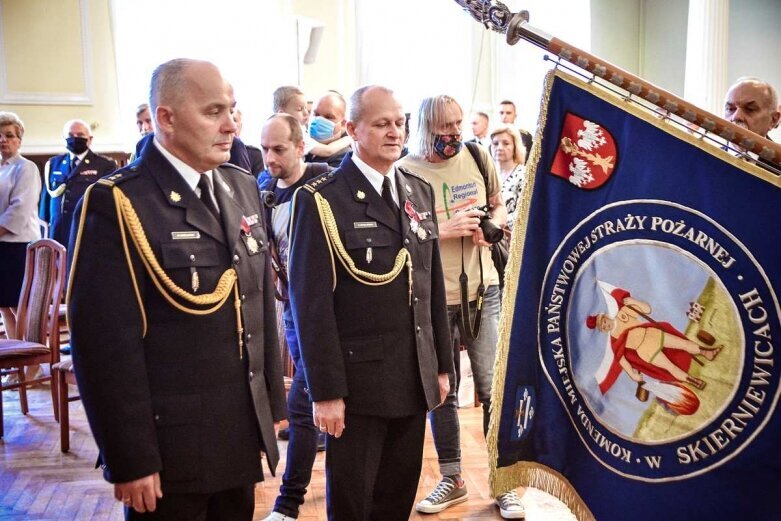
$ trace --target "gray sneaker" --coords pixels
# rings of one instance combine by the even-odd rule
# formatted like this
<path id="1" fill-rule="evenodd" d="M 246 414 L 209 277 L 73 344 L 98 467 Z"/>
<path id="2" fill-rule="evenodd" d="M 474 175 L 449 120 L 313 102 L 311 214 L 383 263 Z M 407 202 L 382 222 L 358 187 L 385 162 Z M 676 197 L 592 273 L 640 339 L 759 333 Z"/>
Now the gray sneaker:
<path id="1" fill-rule="evenodd" d="M 505 519 L 525 519 L 525 509 L 519 497 L 516 492 L 512 490 L 496 497 L 496 503 L 499 507 L 501 517 Z"/>
<path id="2" fill-rule="evenodd" d="M 429 495 L 429 496 L 417 503 L 415 508 L 418 512 L 425 513 L 438 513 L 454 505 L 467 501 L 467 490 L 465 484 L 460 487 L 458 487 L 453 479 L 449 477 L 444 477 Z"/>

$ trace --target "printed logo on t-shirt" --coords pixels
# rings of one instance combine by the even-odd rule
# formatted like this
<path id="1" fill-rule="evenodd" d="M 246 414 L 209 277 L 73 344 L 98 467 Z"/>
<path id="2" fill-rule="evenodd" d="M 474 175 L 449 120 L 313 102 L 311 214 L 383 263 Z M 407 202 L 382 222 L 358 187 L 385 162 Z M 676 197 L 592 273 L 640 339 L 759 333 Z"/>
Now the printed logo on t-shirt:
<path id="1" fill-rule="evenodd" d="M 451 218 L 452 213 L 472 208 L 477 205 L 479 192 L 476 181 L 471 181 L 461 184 L 456 184 L 451 186 L 443 182 L 443 208 L 447 219 Z"/>

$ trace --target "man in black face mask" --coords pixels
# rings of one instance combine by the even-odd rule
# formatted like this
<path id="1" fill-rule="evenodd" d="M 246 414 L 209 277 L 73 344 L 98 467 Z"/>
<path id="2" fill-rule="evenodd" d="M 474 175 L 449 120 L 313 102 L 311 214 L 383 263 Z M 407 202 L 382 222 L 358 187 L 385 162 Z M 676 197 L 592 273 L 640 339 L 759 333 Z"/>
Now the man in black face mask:
<path id="1" fill-rule="evenodd" d="M 89 148 L 92 141 L 91 131 L 87 123 L 81 120 L 71 120 L 65 124 L 63 132 L 68 152 L 51 158 L 47 163 L 45 169 L 44 183 L 39 210 L 40 218 L 49 223 L 48 237 L 53 239 L 65 246 L 68 246 L 73 213 L 76 205 L 89 186 L 100 178 L 112 172 L 118 167 L 113 160 L 93 153 Z"/>

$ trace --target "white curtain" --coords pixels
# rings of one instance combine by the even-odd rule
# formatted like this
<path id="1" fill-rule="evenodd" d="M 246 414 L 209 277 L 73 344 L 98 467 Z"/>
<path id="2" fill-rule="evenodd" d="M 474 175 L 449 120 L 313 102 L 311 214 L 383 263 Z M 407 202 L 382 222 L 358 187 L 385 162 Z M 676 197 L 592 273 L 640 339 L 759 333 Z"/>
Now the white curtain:
<path id="1" fill-rule="evenodd" d="M 244 131 L 241 137 L 248 143 L 258 144 L 262 121 L 271 113 L 272 91 L 280 85 L 297 82 L 295 23 L 288 0 L 243 1 L 239 0 L 111 0 L 111 8 L 121 114 L 131 121 L 137 105 L 147 101 L 151 73 L 157 65 L 172 58 L 183 57 L 209 60 L 216 64 L 234 87 L 236 98 L 244 117 Z M 132 149 L 138 137 L 130 123 L 125 138 L 128 149 Z"/>
<path id="2" fill-rule="evenodd" d="M 456 98 L 467 111 L 471 99 L 474 74 L 473 48 L 475 43 L 475 26 L 480 27 L 452 0 L 397 0 L 391 1 L 355 0 L 358 84 L 380 84 L 392 88 L 404 105 L 406 111 L 416 113 L 423 97 L 447 93 Z"/>
<path id="3" fill-rule="evenodd" d="M 458 99 L 465 111 L 464 135 L 469 135 L 468 113 L 474 109 L 490 113 L 492 126 L 498 123 L 497 104 L 504 99 L 512 99 L 518 107 L 518 125 L 531 130 L 535 129 L 544 75 L 553 66 L 542 59 L 544 52 L 532 44 L 522 41 L 511 48 L 502 35 L 485 30 L 452 0 L 396 0 L 392 2 L 379 2 L 375 0 L 355 0 L 358 75 L 359 83 L 379 83 L 394 88 L 408 111 L 415 114 L 422 98 L 438 94 L 449 94 Z M 590 50 L 590 2 L 582 0 L 504 0 L 513 13 L 525 8 L 531 12 L 531 24 L 585 50 Z M 480 54 L 481 43 L 485 50 Z"/>

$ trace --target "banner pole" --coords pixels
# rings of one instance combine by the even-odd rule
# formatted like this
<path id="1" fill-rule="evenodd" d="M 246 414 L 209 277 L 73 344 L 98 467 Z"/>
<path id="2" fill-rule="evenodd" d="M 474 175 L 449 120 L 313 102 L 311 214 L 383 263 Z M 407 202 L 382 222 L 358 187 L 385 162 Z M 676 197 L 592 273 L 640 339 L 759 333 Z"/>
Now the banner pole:
<path id="1" fill-rule="evenodd" d="M 741 148 L 756 154 L 765 160 L 781 164 L 781 144 L 776 143 L 696 106 L 677 96 L 623 69 L 557 38 L 529 24 L 529 12 L 524 10 L 513 14 L 503 3 L 490 0 L 454 0 L 476 20 L 489 29 L 506 35 L 506 41 L 511 46 L 523 39 L 593 74 L 664 110 L 700 127 Z"/>

